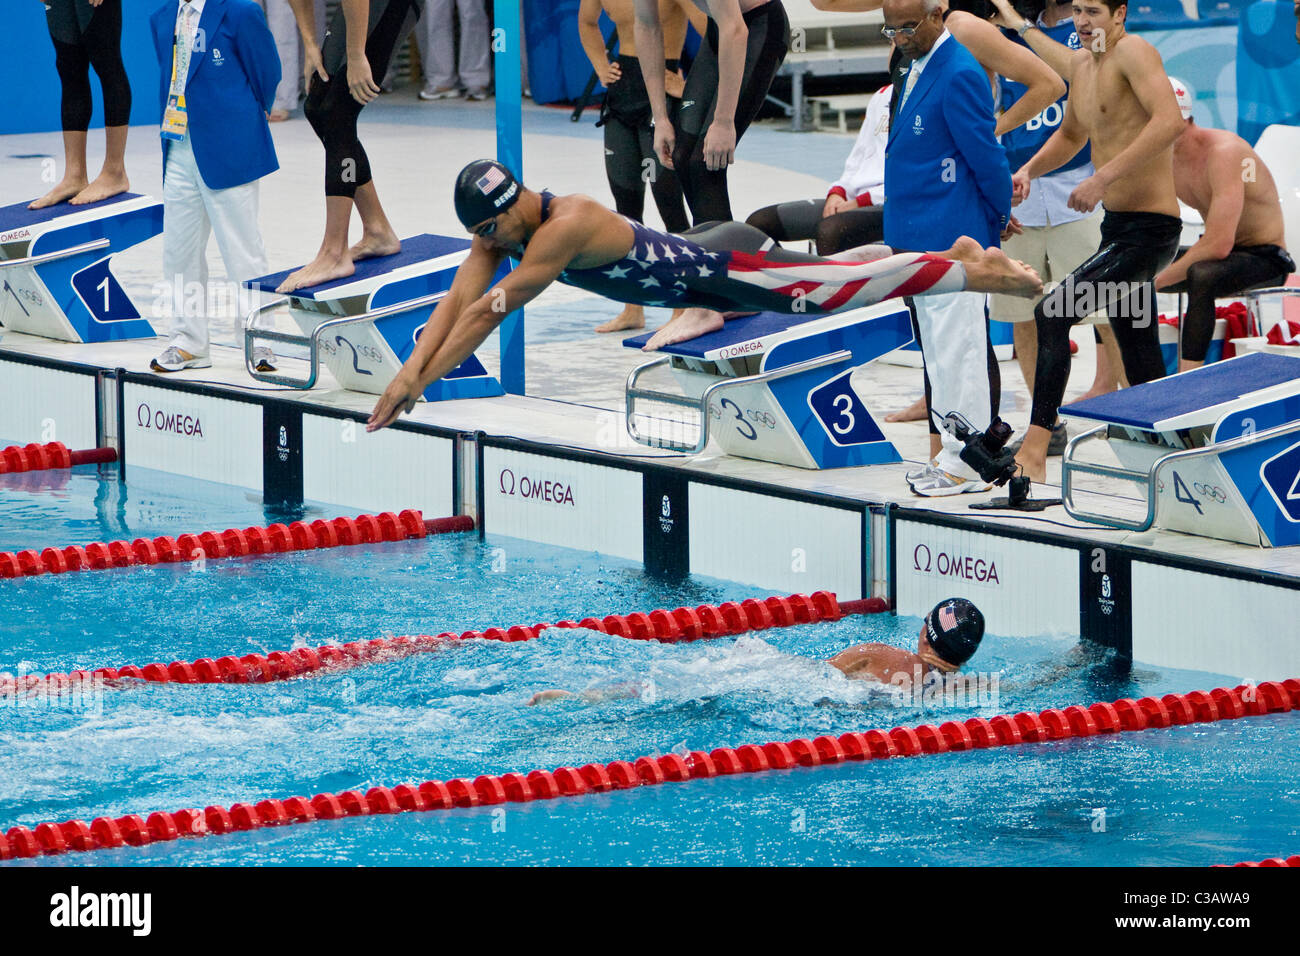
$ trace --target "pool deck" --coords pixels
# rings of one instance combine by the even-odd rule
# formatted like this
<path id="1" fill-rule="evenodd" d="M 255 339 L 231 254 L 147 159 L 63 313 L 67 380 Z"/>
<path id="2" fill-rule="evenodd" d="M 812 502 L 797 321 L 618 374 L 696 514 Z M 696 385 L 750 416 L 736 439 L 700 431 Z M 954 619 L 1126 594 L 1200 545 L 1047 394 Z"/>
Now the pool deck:
<path id="1" fill-rule="evenodd" d="M 1060 507 L 1035 515 L 968 509 L 983 494 L 924 500 L 911 494 L 902 475 L 929 455 L 925 423 L 879 424 L 907 462 L 903 464 L 811 471 L 706 452 L 693 458 L 658 453 L 635 446 L 621 430 L 625 376 L 645 357 L 621 345 L 623 334 L 597 335 L 589 330 L 619 307 L 583 292 L 556 285 L 527 310 L 526 395 L 420 404 L 409 418 L 416 422 L 652 461 L 684 470 L 868 503 L 972 518 L 984 524 L 1204 560 L 1300 580 L 1300 550 L 1257 548 L 1167 531 L 1133 534 L 1074 521 Z M 381 192 L 400 235 L 430 232 L 457 234 L 448 185 L 465 160 L 493 153 L 492 104 L 420 103 L 409 90 L 390 95 L 367 112 L 362 126 Z M 820 194 L 852 146 L 852 138 L 830 133 L 792 134 L 762 123 L 747 135 L 730 178 L 737 215 L 773 201 Z M 314 252 L 320 228 L 319 144 L 301 117 L 273 127 L 282 169 L 261 183 L 262 223 L 271 270 L 307 261 Z M 587 191 L 607 202 L 599 137 L 591 111 L 575 125 L 564 112 L 528 105 L 525 110 L 525 181 L 560 192 Z M 173 382 L 203 382 L 234 393 L 275 393 L 277 398 L 340 411 L 367 413 L 375 397 L 339 389 L 326 369 L 311 392 L 274 388 L 250 380 L 235 344 L 236 315 L 218 315 L 212 319 L 212 368 L 166 376 Z M 0 351 L 148 374 L 148 362 L 164 347 L 161 338 L 92 345 L 68 344 L 9 332 L 0 335 Z M 14 202 L 39 193 L 39 156 L 59 154 L 59 137 L 53 133 L 0 138 L 0 153 L 16 171 L 0 187 L 0 203 Z M 877 363 L 855 372 L 854 384 L 877 418 L 911 403 L 922 390 L 919 370 Z M 154 238 L 115 259 L 118 277 L 143 300 L 158 278 L 162 238 Z M 159 156 L 152 128 L 132 130 L 128 162 L 136 191 L 159 193 Z M 1029 400 L 1016 362 L 1002 362 L 1002 415 L 1019 431 L 1027 424 Z M 1081 394 L 1093 380 L 1093 342 L 1085 326 L 1072 333 L 1079 345 L 1066 399 Z M 1049 484 L 1035 488 L 1037 498 L 1059 493 L 1060 459 L 1049 463 Z M 490 373 L 497 369 L 495 337 L 479 351 Z M 1104 506 L 1131 515 L 1134 505 L 1109 495 Z M 211 249 L 214 282 L 222 278 L 220 258 Z M 652 328 L 667 316 L 663 309 L 647 311 Z M 293 373 L 306 365 L 288 358 L 281 369 Z M 154 315 L 155 328 L 165 328 L 166 318 Z M 429 150 L 429 136 L 438 137 L 439 149 Z M 658 224 L 651 202 L 647 221 Z M 623 436 L 612 448 L 610 434 Z"/>

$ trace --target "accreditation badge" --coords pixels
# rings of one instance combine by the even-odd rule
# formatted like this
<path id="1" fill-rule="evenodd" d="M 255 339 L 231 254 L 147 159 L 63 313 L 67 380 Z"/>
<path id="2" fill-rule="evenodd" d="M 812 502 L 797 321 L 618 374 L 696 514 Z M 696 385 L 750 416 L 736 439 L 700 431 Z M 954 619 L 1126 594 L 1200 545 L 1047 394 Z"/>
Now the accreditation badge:
<path id="1" fill-rule="evenodd" d="M 171 93 L 168 98 L 162 121 L 161 134 L 165 139 L 179 141 L 184 139 L 187 131 L 187 112 L 184 94 Z"/>

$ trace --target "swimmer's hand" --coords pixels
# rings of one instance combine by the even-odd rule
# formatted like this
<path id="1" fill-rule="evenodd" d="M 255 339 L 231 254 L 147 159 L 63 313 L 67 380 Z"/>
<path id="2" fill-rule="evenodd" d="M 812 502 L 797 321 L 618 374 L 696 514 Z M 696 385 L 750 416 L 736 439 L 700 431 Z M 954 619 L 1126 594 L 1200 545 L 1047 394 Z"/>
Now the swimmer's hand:
<path id="1" fill-rule="evenodd" d="M 621 68 L 617 62 L 607 62 L 605 69 L 597 71 L 600 83 L 607 88 L 613 86 L 621 77 Z"/>
<path id="2" fill-rule="evenodd" d="M 415 377 L 402 370 L 394 377 L 375 406 L 366 424 L 366 432 L 374 432 L 391 424 L 404 412 L 409 413 L 418 401 L 423 391 Z"/>
<path id="3" fill-rule="evenodd" d="M 355 57 L 349 56 L 347 64 L 347 76 L 349 92 L 358 103 L 367 104 L 379 96 L 381 90 L 374 80 L 370 66 L 366 57 L 363 55 Z"/>
<path id="4" fill-rule="evenodd" d="M 1009 0 L 990 0 L 995 8 L 997 13 L 994 19 L 995 24 L 1011 29 L 1017 29 L 1025 21 L 1015 10 Z"/>
<path id="5" fill-rule="evenodd" d="M 680 73 L 665 70 L 665 87 L 666 95 L 673 98 L 680 99 L 684 91 L 684 79 Z"/>
<path id="6" fill-rule="evenodd" d="M 1104 199 L 1105 185 L 1099 176 L 1095 174 L 1082 181 L 1072 192 L 1068 200 L 1068 206 L 1075 211 L 1084 212 L 1091 212 Z"/>
<path id="7" fill-rule="evenodd" d="M 534 706 L 555 700 L 571 698 L 577 696 L 568 691 L 555 689 L 535 693 L 528 703 L 528 706 Z"/>
<path id="8" fill-rule="evenodd" d="M 1023 234 L 1023 227 L 1020 221 L 1013 215 L 1009 217 L 1008 224 L 1001 234 L 1001 239 L 1005 240 L 1012 236 Z"/>
<path id="9" fill-rule="evenodd" d="M 703 153 L 707 169 L 711 171 L 725 170 L 728 165 L 734 163 L 734 153 L 736 145 L 736 133 L 734 123 L 716 118 L 706 133 L 704 144 Z"/>
<path id="10" fill-rule="evenodd" d="M 848 210 L 858 208 L 856 201 L 847 199 L 842 197 L 837 194 L 832 194 L 826 197 L 822 213 L 822 218 L 826 218 Z"/>
<path id="11" fill-rule="evenodd" d="M 319 75 L 322 81 L 328 82 L 329 77 L 323 65 L 323 61 L 319 46 L 315 43 L 303 43 L 303 74 L 305 84 L 309 85 L 313 74 Z"/>
<path id="12" fill-rule="evenodd" d="M 1028 197 L 1030 190 L 1030 178 L 1021 170 L 1013 174 L 1012 181 L 1013 186 L 1012 199 L 1012 206 L 1016 206 Z"/>
<path id="13" fill-rule="evenodd" d="M 670 120 L 654 123 L 654 149 L 660 163 L 666 169 L 674 169 L 672 156 L 675 145 L 675 132 Z"/>

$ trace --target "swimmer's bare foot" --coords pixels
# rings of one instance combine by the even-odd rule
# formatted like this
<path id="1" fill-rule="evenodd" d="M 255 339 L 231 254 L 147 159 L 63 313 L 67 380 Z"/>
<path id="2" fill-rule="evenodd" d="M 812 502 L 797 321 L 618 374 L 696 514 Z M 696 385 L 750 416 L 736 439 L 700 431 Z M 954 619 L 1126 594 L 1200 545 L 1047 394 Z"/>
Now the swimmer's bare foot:
<path id="1" fill-rule="evenodd" d="M 759 311 L 728 311 L 722 314 L 724 321 L 727 321 L 739 318 L 747 317 L 759 314 Z"/>
<path id="2" fill-rule="evenodd" d="M 1028 476 L 1032 481 L 1042 483 L 1046 481 L 1046 447 L 1045 444 L 1040 455 L 1034 448 L 1026 449 L 1031 443 L 1033 437 L 1032 430 L 1022 442 L 1021 449 L 1016 455 L 1015 460 L 1018 467 L 1018 474 Z"/>
<path id="3" fill-rule="evenodd" d="M 1099 386 L 1095 385 L 1087 391 L 1076 398 L 1070 400 L 1073 402 L 1079 402 L 1083 401 L 1116 391 L 1118 387 L 1114 385 L 1106 386 Z"/>
<path id="4" fill-rule="evenodd" d="M 883 421 L 893 423 L 900 422 L 923 421 L 927 419 L 926 403 L 924 395 L 906 408 L 886 415 Z"/>
<path id="5" fill-rule="evenodd" d="M 725 320 L 721 313 L 701 308 L 688 308 L 657 330 L 643 347 L 643 351 L 649 352 L 657 350 L 663 346 L 689 340 L 722 328 Z"/>
<path id="6" fill-rule="evenodd" d="M 87 187 L 87 180 L 82 176 L 66 177 L 44 196 L 30 203 L 28 208 L 32 210 L 46 208 L 70 200 Z"/>
<path id="7" fill-rule="evenodd" d="M 129 188 L 129 180 L 124 172 L 110 172 L 106 170 L 101 171 L 100 175 L 69 200 L 70 204 L 75 205 L 87 204 L 101 201 L 126 192 Z"/>
<path id="8" fill-rule="evenodd" d="M 385 234 L 376 234 L 364 233 L 361 239 L 351 247 L 350 254 L 353 261 L 396 254 L 401 248 L 401 243 L 396 234 L 391 231 Z"/>
<path id="9" fill-rule="evenodd" d="M 312 262 L 290 274 L 275 291 L 283 293 L 313 286 L 332 280 L 351 276 L 355 270 L 351 254 L 346 252 L 340 255 L 321 253 Z"/>
<path id="10" fill-rule="evenodd" d="M 1043 284 L 1037 272 L 1023 262 L 1009 259 L 999 248 L 982 249 L 974 239 L 963 236 L 958 239 L 950 249 L 940 254 L 962 262 L 966 273 L 966 290 L 978 292 L 991 292 L 1028 297 L 1041 296 Z"/>
<path id="11" fill-rule="evenodd" d="M 643 329 L 645 325 L 645 318 L 644 307 L 636 305 L 627 304 L 617 316 L 595 328 L 596 333 L 603 333 Z"/>

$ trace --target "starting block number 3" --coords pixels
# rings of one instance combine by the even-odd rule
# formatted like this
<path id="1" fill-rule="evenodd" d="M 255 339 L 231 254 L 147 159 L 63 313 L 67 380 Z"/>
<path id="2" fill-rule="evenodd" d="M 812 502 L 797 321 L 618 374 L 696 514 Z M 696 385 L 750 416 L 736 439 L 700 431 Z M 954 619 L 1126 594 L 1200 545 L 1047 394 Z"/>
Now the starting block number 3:
<path id="1" fill-rule="evenodd" d="M 849 384 L 851 372 L 847 372 L 813 390 L 808 395 L 809 404 L 827 434 L 836 445 L 853 445 L 879 440 L 883 437 L 875 426 L 865 406 Z"/>

